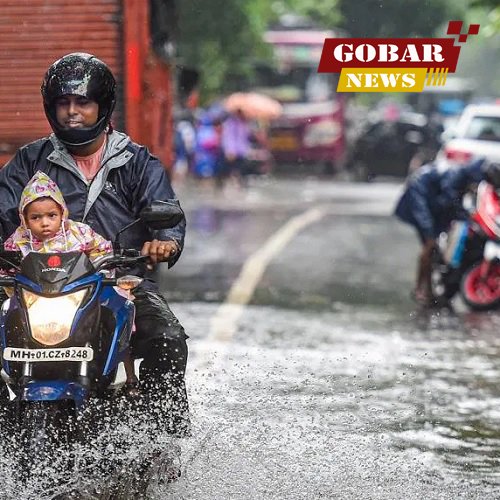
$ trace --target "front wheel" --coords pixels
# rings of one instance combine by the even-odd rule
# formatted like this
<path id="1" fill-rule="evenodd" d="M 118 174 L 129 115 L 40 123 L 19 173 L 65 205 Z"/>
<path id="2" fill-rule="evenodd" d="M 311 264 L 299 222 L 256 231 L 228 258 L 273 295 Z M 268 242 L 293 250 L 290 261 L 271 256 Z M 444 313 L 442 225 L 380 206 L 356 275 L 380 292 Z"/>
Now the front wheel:
<path id="1" fill-rule="evenodd" d="M 72 460 L 70 453 L 70 446 L 74 440 L 76 433 L 76 425 L 74 409 L 69 401 L 32 401 L 34 402 L 22 402 L 18 419 L 20 452 L 20 472 L 23 479 L 27 479 L 34 475 L 46 476 L 48 468 L 53 467 L 61 472 L 68 468 Z"/>
<path id="2" fill-rule="evenodd" d="M 484 260 L 475 264 L 466 271 L 461 282 L 461 294 L 464 300 L 469 307 L 474 310 L 481 311 L 495 309 L 498 305 L 500 301 L 500 267 L 499 263 L 491 263 L 488 267 L 486 275 L 484 277 L 484 270 L 487 264 Z"/>

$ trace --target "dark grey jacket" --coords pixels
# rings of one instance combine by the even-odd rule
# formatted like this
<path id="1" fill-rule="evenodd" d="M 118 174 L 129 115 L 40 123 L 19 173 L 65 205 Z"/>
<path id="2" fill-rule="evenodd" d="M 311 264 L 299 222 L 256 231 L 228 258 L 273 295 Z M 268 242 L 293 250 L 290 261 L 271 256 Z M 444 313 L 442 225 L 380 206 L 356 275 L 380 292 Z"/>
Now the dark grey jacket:
<path id="1" fill-rule="evenodd" d="M 149 205 L 156 200 L 166 201 L 176 198 L 167 173 L 161 162 L 149 153 L 146 147 L 133 143 L 127 135 L 114 131 L 108 137 L 106 148 L 103 154 L 102 165 L 92 182 L 88 182 L 77 166 L 73 158 L 54 135 L 36 141 L 23 146 L 5 167 L 0 170 L 0 215 L 1 235 L 4 240 L 15 230 L 19 223 L 18 205 L 22 191 L 33 175 L 39 170 L 45 172 L 60 188 L 67 204 L 71 219 L 86 223 L 106 239 L 113 240 L 118 231 L 136 219 L 141 209 Z M 175 240 L 182 250 L 184 242 L 185 219 L 174 228 L 157 231 L 150 230 L 145 224 L 140 223 L 124 233 L 121 239 L 122 247 L 141 249 L 144 242 L 156 238 L 162 240 Z M 171 264 L 179 257 L 180 251 Z"/>

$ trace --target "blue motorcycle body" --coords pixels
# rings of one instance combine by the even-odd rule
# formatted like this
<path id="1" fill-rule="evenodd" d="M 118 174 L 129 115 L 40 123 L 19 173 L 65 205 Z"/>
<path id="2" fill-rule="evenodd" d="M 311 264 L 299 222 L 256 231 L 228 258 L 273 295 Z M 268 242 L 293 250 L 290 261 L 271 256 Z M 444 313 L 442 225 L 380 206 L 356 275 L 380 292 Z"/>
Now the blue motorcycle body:
<path id="1" fill-rule="evenodd" d="M 132 301 L 117 293 L 111 280 L 95 269 L 86 256 L 76 253 L 50 254 L 30 253 L 21 263 L 20 269 L 13 279 L 10 297 L 3 305 L 0 315 L 0 350 L 2 354 L 2 366 L 11 402 L 23 402 L 73 400 L 76 411 L 82 409 L 90 397 L 103 397 L 113 381 L 119 364 L 127 353 L 134 320 L 135 309 Z"/>

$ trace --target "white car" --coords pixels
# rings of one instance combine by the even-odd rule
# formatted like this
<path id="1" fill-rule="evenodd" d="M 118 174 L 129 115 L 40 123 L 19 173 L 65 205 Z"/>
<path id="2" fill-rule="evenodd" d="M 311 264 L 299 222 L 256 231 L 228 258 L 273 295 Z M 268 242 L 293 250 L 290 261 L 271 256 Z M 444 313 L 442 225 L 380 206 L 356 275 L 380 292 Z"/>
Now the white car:
<path id="1" fill-rule="evenodd" d="M 443 168 L 464 165 L 476 159 L 484 157 L 492 161 L 500 162 L 500 105 L 494 104 L 482 104 L 480 105 L 470 105 L 466 107 L 456 125 L 451 129 L 446 130 L 443 134 L 443 145 L 438 153 L 436 160 L 438 165 Z"/>

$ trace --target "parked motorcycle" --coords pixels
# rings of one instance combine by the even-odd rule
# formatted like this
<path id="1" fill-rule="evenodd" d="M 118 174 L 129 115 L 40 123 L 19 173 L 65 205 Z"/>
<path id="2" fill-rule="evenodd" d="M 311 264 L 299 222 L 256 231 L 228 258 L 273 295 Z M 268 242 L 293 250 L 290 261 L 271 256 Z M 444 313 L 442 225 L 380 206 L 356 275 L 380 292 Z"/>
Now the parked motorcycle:
<path id="1" fill-rule="evenodd" d="M 23 258 L 19 252 L 0 252 L 0 264 L 4 269 L 15 270 L 14 275 L 0 278 L 0 286 L 7 287 L 10 298 L 3 303 L 0 315 L 0 348 L 3 382 L 0 387 L 3 428 L 9 428 L 9 441 L 21 449 L 20 466 L 27 477 L 36 466 L 43 465 L 45 453 L 54 447 L 69 447 L 88 438 L 87 431 L 95 427 L 95 417 L 90 411 L 93 401 L 110 399 L 116 392 L 113 385 L 119 364 L 127 353 L 134 320 L 135 308 L 133 302 L 116 292 L 115 286 L 128 291 L 140 283 L 141 278 L 134 276 L 109 277 L 105 272 L 114 269 L 127 270 L 148 259 L 135 249 L 121 249 L 119 236 L 140 221 L 145 222 L 152 230 L 172 227 L 179 223 L 183 216 L 182 210 L 176 203 L 156 202 L 142 211 L 139 219 L 121 230 L 116 236 L 113 255 L 104 257 L 92 263 L 85 254 L 76 252 L 62 253 L 29 253 Z"/>
<path id="2" fill-rule="evenodd" d="M 479 184 L 473 205 L 470 210 L 469 221 L 455 221 L 452 225 L 450 231 L 441 235 L 438 241 L 438 248 L 433 257 L 431 280 L 432 290 L 438 304 L 449 302 L 458 291 L 466 303 L 471 309 L 478 310 L 494 309 L 498 306 L 500 297 L 500 269 L 498 259 L 500 252 L 498 242 L 500 235 L 500 200 L 492 185 L 484 181 Z"/>
<path id="3" fill-rule="evenodd" d="M 478 187 L 476 210 L 472 217 L 471 225 L 477 233 L 482 235 L 485 241 L 481 258 L 467 269 L 462 277 L 460 290 L 464 300 L 473 310 L 487 310 L 497 308 L 500 303 L 500 198 L 492 185 L 483 180 Z"/>

